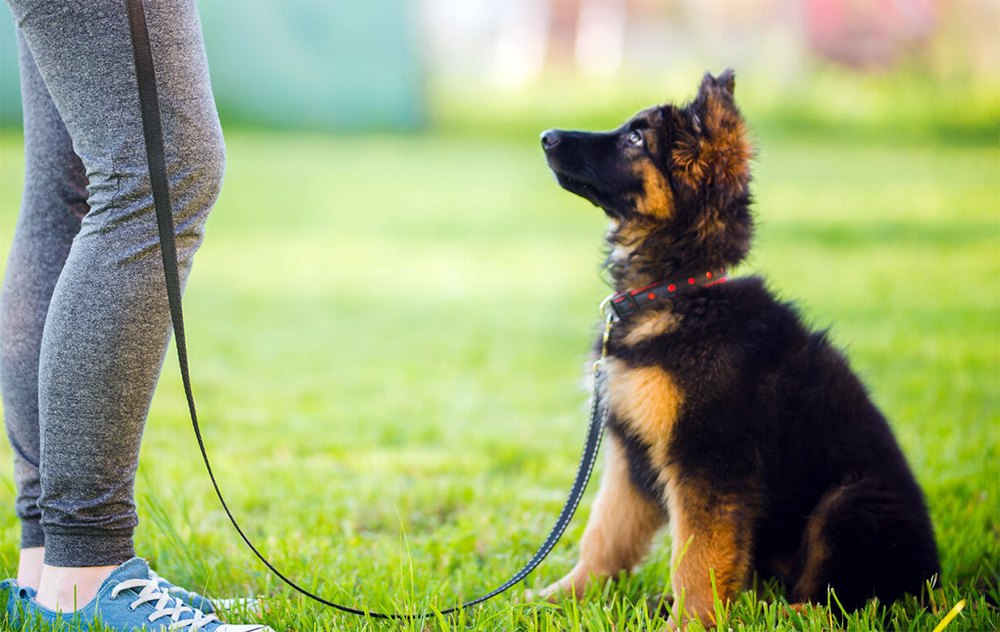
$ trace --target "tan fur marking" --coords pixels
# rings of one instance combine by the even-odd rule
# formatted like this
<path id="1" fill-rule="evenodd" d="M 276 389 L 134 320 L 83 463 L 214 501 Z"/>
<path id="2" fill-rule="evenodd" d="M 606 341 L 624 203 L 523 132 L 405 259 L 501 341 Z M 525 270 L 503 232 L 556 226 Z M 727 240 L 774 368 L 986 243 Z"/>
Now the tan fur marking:
<path id="1" fill-rule="evenodd" d="M 646 159 L 640 163 L 638 170 L 644 184 L 644 194 L 636 197 L 636 210 L 641 213 L 661 218 L 668 219 L 674 214 L 674 203 L 670 185 L 661 171 L 650 160 Z"/>
<path id="2" fill-rule="evenodd" d="M 652 155 L 657 155 L 659 144 L 659 135 L 654 130 L 659 129 L 662 125 L 662 118 L 657 115 L 653 118 L 660 122 L 650 121 L 651 127 L 646 129 L 643 138 L 647 151 Z M 648 116 L 646 120 L 650 120 Z"/>
<path id="3" fill-rule="evenodd" d="M 803 536 L 806 548 L 806 558 L 803 571 L 792 591 L 792 595 L 796 600 L 805 601 L 815 598 L 824 589 L 823 578 L 824 569 L 832 554 L 829 546 L 823 534 L 827 519 L 831 511 L 835 511 L 844 494 L 843 488 L 838 488 L 823 497 L 807 521 L 806 528 Z"/>
<path id="4" fill-rule="evenodd" d="M 807 543 L 807 556 L 802 574 L 793 588 L 792 596 L 804 601 L 814 598 L 822 587 L 821 585 L 823 568 L 830 558 L 830 550 L 821 534 L 825 521 L 824 516 L 813 516 L 809 518 L 804 536 Z"/>
<path id="5" fill-rule="evenodd" d="M 671 517 L 672 553 L 672 588 L 675 600 L 683 593 L 685 611 L 688 617 L 696 616 L 707 624 L 715 624 L 711 568 L 714 573 L 717 594 L 723 602 L 733 600 L 748 580 L 751 568 L 750 549 L 748 542 L 750 525 L 746 524 L 744 508 L 737 499 L 716 499 L 708 487 L 689 482 L 681 483 L 676 475 L 669 475 L 667 483 L 667 503 Z"/>
<path id="6" fill-rule="evenodd" d="M 658 479 L 665 483 L 668 449 L 673 426 L 683 402 L 683 396 L 670 374 L 658 367 L 648 367 L 630 368 L 616 358 L 611 358 L 605 363 L 606 393 L 611 411 L 647 446 L 651 465 L 659 472 Z"/>
<path id="7" fill-rule="evenodd" d="M 661 335 L 676 330 L 680 324 L 680 318 L 671 312 L 664 310 L 657 311 L 646 311 L 633 318 L 627 333 L 623 339 L 625 345 L 632 346 Z"/>
<path id="8" fill-rule="evenodd" d="M 703 157 L 703 148 L 706 144 L 704 139 L 694 133 L 688 133 L 681 136 L 674 149 L 673 156 L 677 174 L 690 188 L 697 190 L 705 180 L 707 168 L 707 162 Z"/>
<path id="9" fill-rule="evenodd" d="M 731 96 L 718 89 L 709 89 L 705 96 L 705 109 L 702 123 L 704 134 L 688 131 L 681 135 L 674 148 L 673 156 L 679 178 L 694 190 L 704 185 L 720 186 L 729 191 L 737 191 L 746 185 L 750 178 L 750 161 L 754 155 L 754 150 L 747 127 L 732 101 Z"/>
<path id="10" fill-rule="evenodd" d="M 616 575 L 623 570 L 628 571 L 641 562 L 647 553 L 653 537 L 666 518 L 661 508 L 639 492 L 632 484 L 629 478 L 627 458 L 618 440 L 612 434 L 607 441 L 606 468 L 581 541 L 579 561 L 570 573 L 544 590 L 539 596 L 544 599 L 553 599 L 563 592 L 568 592 L 577 598 L 581 597 L 590 578 L 601 579 Z"/>
<path id="11" fill-rule="evenodd" d="M 719 115 L 723 120 L 713 136 L 713 152 L 715 179 L 721 184 L 729 188 L 739 188 L 748 182 L 750 177 L 750 166 L 749 162 L 753 155 L 753 150 L 745 124 L 734 113 L 727 111 L 726 116 Z"/>
<path id="12" fill-rule="evenodd" d="M 670 374 L 659 367 L 652 366 L 632 368 L 612 357 L 605 365 L 608 383 L 607 390 L 610 406 L 613 413 L 621 418 L 637 435 L 645 443 L 661 455 L 653 463 L 662 469 L 656 461 L 663 462 L 672 427 L 683 402 L 683 396 Z"/>

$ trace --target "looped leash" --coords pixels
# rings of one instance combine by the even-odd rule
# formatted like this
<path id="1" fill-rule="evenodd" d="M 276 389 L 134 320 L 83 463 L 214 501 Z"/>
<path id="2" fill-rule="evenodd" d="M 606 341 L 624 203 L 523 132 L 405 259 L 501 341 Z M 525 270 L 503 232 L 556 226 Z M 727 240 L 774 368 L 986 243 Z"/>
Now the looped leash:
<path id="1" fill-rule="evenodd" d="M 568 497 L 546 539 L 528 562 L 501 586 L 474 600 L 440 611 L 411 614 L 397 613 L 379 613 L 348 607 L 325 599 L 301 587 L 276 568 L 254 545 L 240 526 L 225 500 L 211 466 L 199 424 L 189 376 L 173 218 L 171 209 L 159 105 L 150 43 L 142 0 L 125 0 L 129 21 L 148 164 L 158 228 L 167 294 L 180 370 L 193 428 L 204 463 L 219 501 L 238 534 L 265 566 L 291 588 L 311 599 L 344 612 L 379 619 L 413 619 L 455 612 L 483 602 L 502 593 L 522 580 L 541 563 L 558 541 L 570 522 L 581 499 L 594 467 L 608 411 L 598 396 L 601 366 L 605 354 L 595 364 L 595 386 L 586 441 L 575 478 Z M 609 315 L 604 336 L 604 352 L 611 329 L 611 319 Z"/>

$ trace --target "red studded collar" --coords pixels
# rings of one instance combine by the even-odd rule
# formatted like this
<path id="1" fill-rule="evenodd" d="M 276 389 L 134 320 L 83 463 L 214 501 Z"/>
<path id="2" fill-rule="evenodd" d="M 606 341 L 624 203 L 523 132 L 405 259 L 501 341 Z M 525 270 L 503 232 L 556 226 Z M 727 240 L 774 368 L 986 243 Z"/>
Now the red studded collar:
<path id="1" fill-rule="evenodd" d="M 607 302 L 618 319 L 623 319 L 640 310 L 655 304 L 660 301 L 698 287 L 707 287 L 725 282 L 728 278 L 726 267 L 719 267 L 693 276 L 657 283 L 632 291 L 611 296 Z"/>

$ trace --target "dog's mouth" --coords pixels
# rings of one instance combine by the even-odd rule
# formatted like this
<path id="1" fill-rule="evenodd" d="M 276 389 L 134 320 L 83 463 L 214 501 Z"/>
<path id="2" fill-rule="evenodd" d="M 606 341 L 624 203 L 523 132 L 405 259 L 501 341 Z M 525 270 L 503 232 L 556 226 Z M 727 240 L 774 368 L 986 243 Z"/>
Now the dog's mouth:
<path id="1" fill-rule="evenodd" d="M 558 172 L 554 172 L 558 182 L 562 187 L 579 194 L 589 193 L 592 194 L 596 193 L 596 189 L 589 183 L 585 181 L 568 175 L 562 174 Z"/>
<path id="2" fill-rule="evenodd" d="M 600 196 L 600 192 L 594 184 L 575 176 L 570 175 L 550 164 L 550 167 L 559 185 L 566 190 L 590 201 L 597 206 L 601 206 L 599 200 Z"/>

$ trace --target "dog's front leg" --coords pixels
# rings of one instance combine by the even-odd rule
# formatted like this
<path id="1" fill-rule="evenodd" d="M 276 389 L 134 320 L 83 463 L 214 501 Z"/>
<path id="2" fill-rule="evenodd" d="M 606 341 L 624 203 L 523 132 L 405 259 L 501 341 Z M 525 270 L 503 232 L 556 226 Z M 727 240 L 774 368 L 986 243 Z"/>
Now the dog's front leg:
<path id="1" fill-rule="evenodd" d="M 586 585 L 591 578 L 603 578 L 616 575 L 622 570 L 629 570 L 641 561 L 648 551 L 652 538 L 666 517 L 661 507 L 641 493 L 630 481 L 628 464 L 623 448 L 615 436 L 608 437 L 606 468 L 580 545 L 580 559 L 571 572 L 536 595 L 526 597 L 555 601 L 562 593 L 569 593 L 578 598 L 582 597 Z"/>
<path id="2" fill-rule="evenodd" d="M 671 618 L 671 626 L 675 629 L 696 616 L 707 626 L 716 624 L 713 592 L 713 575 L 716 593 L 722 603 L 734 600 L 737 594 L 746 584 L 750 576 L 753 527 L 757 513 L 747 497 L 726 496 L 714 493 L 712 485 L 690 478 L 671 477 L 667 487 L 668 506 L 671 517 L 672 557 L 671 566 L 674 615 L 681 617 L 681 623 Z M 683 615 L 676 609 L 683 603 Z"/>

